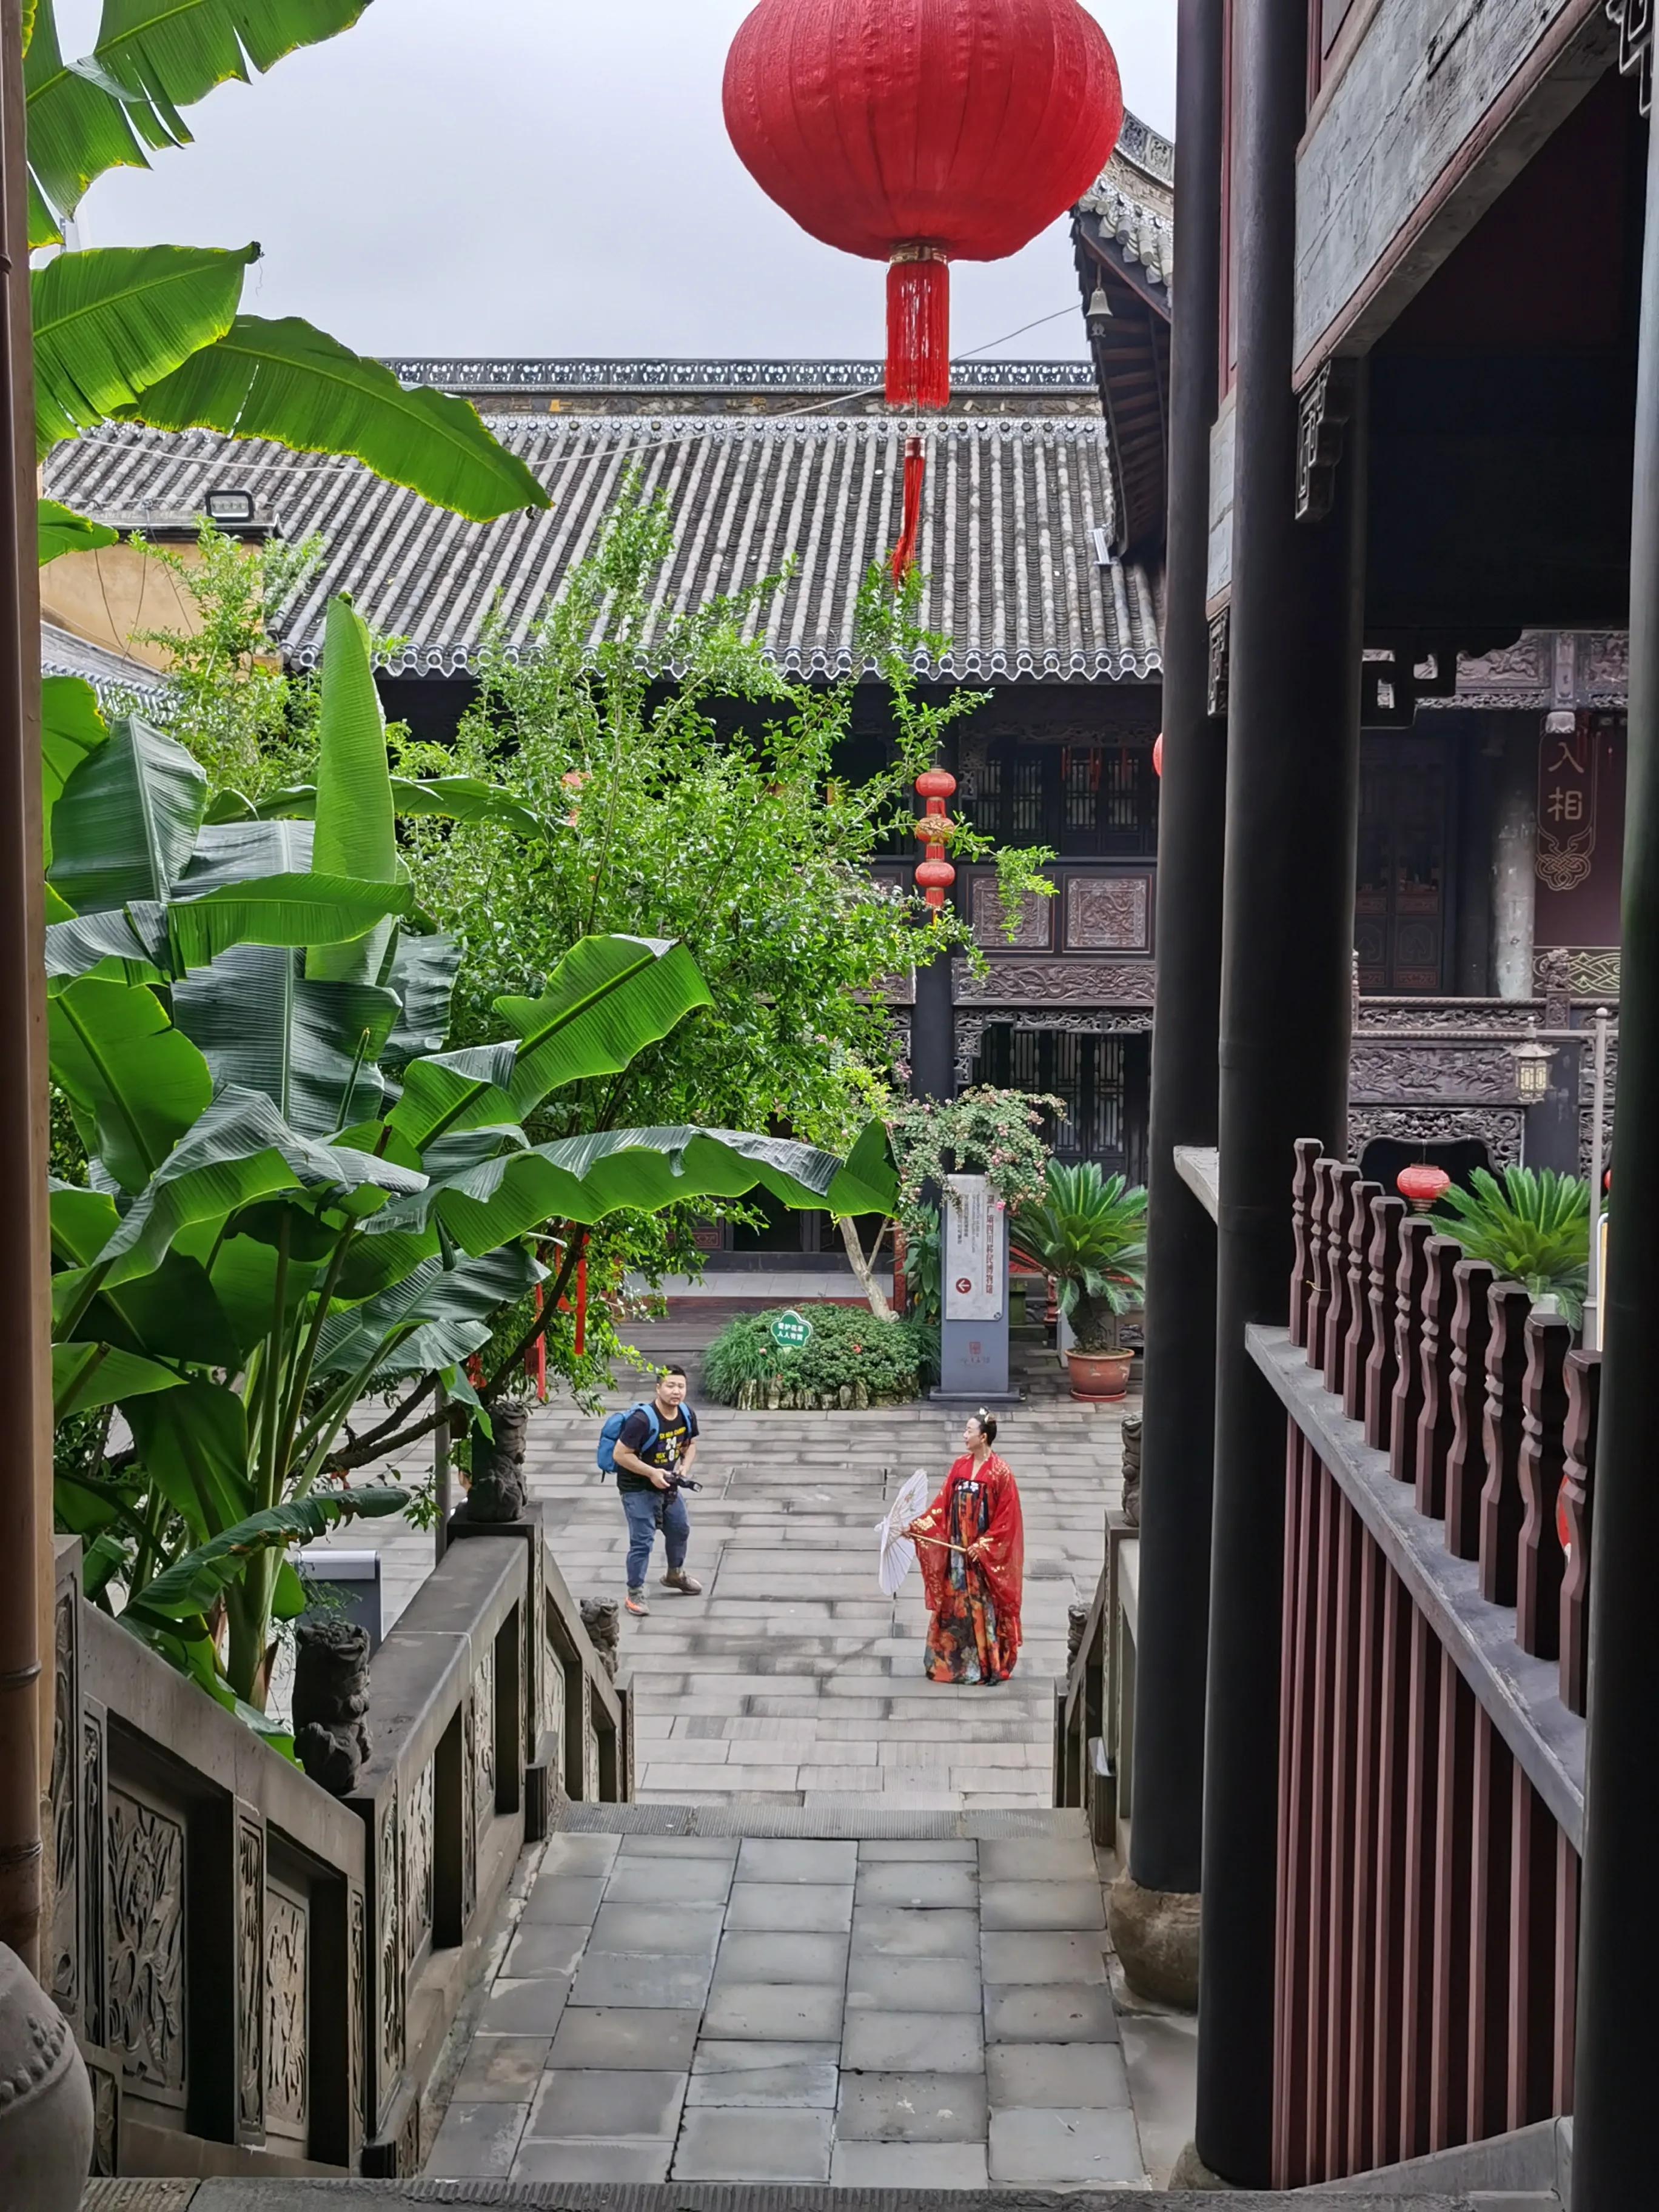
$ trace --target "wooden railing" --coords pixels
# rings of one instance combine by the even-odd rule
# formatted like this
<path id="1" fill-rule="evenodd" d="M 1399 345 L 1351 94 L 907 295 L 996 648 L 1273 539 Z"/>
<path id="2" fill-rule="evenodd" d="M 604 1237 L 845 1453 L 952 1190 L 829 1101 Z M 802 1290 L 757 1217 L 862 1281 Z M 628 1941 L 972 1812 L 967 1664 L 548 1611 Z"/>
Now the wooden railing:
<path id="1" fill-rule="evenodd" d="M 79 1541 L 58 1542 L 52 1790 L 55 1907 L 50 1952 L 52 1991 L 76 2028 L 95 2087 L 95 2174 L 413 2174 L 422 2155 L 422 2100 L 524 1843 L 556 1823 L 565 1797 L 623 1797 L 631 1791 L 630 1703 L 605 1672 L 534 1520 L 451 1548 L 375 1654 L 369 1673 L 370 1756 L 349 1797 L 334 1797 L 81 1595 Z"/>
<path id="2" fill-rule="evenodd" d="M 1297 1146 L 1290 1328 L 1249 1330 L 1250 1353 L 1289 1413 L 1282 1649 L 1274 2142 L 1276 2185 L 1313 2184 L 1493 2136 L 1571 2110 L 1597 1358 L 1571 1349 L 1570 1329 L 1382 1191 L 1306 1139 Z"/>

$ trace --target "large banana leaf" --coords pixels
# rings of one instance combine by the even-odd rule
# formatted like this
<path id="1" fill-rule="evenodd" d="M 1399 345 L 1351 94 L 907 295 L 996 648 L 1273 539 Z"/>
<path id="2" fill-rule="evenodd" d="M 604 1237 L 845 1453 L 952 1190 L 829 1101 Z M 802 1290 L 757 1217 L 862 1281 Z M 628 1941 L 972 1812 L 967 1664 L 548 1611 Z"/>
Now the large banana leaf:
<path id="1" fill-rule="evenodd" d="M 74 1108 L 81 1130 L 114 1179 L 129 1191 L 139 1191 L 208 1105 L 212 1081 L 203 1054 L 171 1023 L 152 991 L 113 981 L 83 978 L 50 1000 L 48 1010 L 50 1071 Z"/>
<path id="2" fill-rule="evenodd" d="M 420 1147 L 449 1131 L 520 1119 L 556 1085 L 621 1071 L 644 1048 L 669 1033 L 690 1011 L 713 1002 L 689 954 L 678 944 L 619 935 L 580 939 L 561 960 L 540 999 L 503 998 L 496 1006 L 520 1041 L 516 1047 L 505 1043 L 412 1060 L 404 1073 L 404 1095 L 388 1119 L 395 1128 Z"/>
<path id="3" fill-rule="evenodd" d="M 42 456 L 56 443 L 125 409 L 233 327 L 245 269 L 258 254 L 258 246 L 231 251 L 162 246 L 63 252 L 30 275 L 33 316 L 37 446 Z"/>
<path id="4" fill-rule="evenodd" d="M 315 835 L 310 822 L 237 821 L 219 824 L 205 819 L 189 858 L 173 889 L 174 896 L 195 896 L 231 884 L 280 874 L 304 874 L 311 870 Z"/>
<path id="5" fill-rule="evenodd" d="M 325 1322 L 319 1341 L 317 1365 L 319 1373 L 350 1372 L 367 1366 L 379 1348 L 402 1330 L 424 1323 L 419 1344 L 412 1340 L 389 1354 L 380 1373 L 424 1372 L 457 1364 L 489 1339 L 490 1316 L 520 1298 L 548 1273 L 522 1245 L 515 1243 L 450 1267 L 437 1257 L 426 1261 L 392 1289 Z"/>
<path id="6" fill-rule="evenodd" d="M 248 1427 L 243 1401 L 234 1390 L 204 1377 L 195 1377 L 179 1389 L 135 1399 L 122 1407 L 140 1458 L 150 1478 L 198 1540 L 216 1534 L 240 1521 L 257 1504 L 248 1480 Z"/>
<path id="7" fill-rule="evenodd" d="M 128 112 L 136 104 L 95 62 L 64 64 L 51 0 L 39 0 L 27 35 L 24 68 L 27 149 L 29 172 L 28 241 L 31 249 L 58 241 L 62 219 L 73 212 L 91 180 L 114 166 L 148 166 Z"/>
<path id="8" fill-rule="evenodd" d="M 173 990 L 174 1021 L 203 1052 L 217 1085 L 234 1085 L 264 1093 L 294 1128 L 308 1136 L 328 1136 L 379 1111 L 386 1090 L 374 1063 L 400 1012 L 396 993 L 364 982 L 316 981 L 300 975 L 296 952 L 259 945 L 245 945 L 225 954 Z"/>
<path id="9" fill-rule="evenodd" d="M 134 901 L 122 912 L 97 912 L 48 925 L 45 951 L 49 989 L 61 989 L 78 976 L 101 975 L 132 983 L 173 981 L 204 968 L 240 945 L 295 947 L 311 942 L 331 945 L 362 938 L 390 912 L 406 912 L 413 899 L 412 888 L 405 884 L 367 884 L 305 873 L 228 884 L 195 898 L 169 902 Z"/>
<path id="10" fill-rule="evenodd" d="M 186 863 L 196 839 L 206 799 L 206 777 L 190 755 L 177 741 L 137 717 L 126 717 L 69 773 L 52 811 L 53 859 L 49 881 L 76 914 L 83 915 L 166 898 L 173 878 Z"/>
<path id="11" fill-rule="evenodd" d="M 143 390 L 121 396 L 120 416 L 172 431 L 201 426 L 246 439 L 267 439 L 300 451 L 354 455 L 378 476 L 474 521 L 488 521 L 514 510 L 550 506 L 549 496 L 524 463 L 495 441 L 467 402 L 427 387 L 406 391 L 383 364 L 353 353 L 299 318 L 268 319 L 243 315 Z"/>
<path id="12" fill-rule="evenodd" d="M 383 1057 L 395 1068 L 416 1055 L 439 1052 L 447 1032 L 453 990 L 462 952 L 458 941 L 441 933 L 417 936 L 406 930 L 399 934 L 387 978 L 388 987 L 398 995 L 402 1011 L 385 1045 Z"/>
<path id="13" fill-rule="evenodd" d="M 85 1300 L 88 1271 L 84 1267 L 62 1270 L 52 1277 L 54 1317 L 78 1313 L 70 1334 L 76 1344 L 103 1343 L 125 1352 L 200 1367 L 218 1366 L 233 1372 L 239 1369 L 244 1347 L 201 1261 L 176 1249 L 167 1254 L 156 1272 Z M 270 1324 L 270 1299 L 266 1300 L 266 1326 Z M 112 1401 L 127 1394 L 111 1391 Z"/>
<path id="14" fill-rule="evenodd" d="M 224 1529 L 154 1577 L 132 1602 L 131 1610 L 154 1620 L 184 1620 L 206 1612 L 227 1587 L 240 1577 L 245 1560 L 260 1553 L 319 1537 L 341 1521 L 360 1516 L 381 1516 L 402 1511 L 409 1501 L 409 1492 L 387 1486 L 314 1492 L 304 1499 L 259 1511 Z"/>
<path id="15" fill-rule="evenodd" d="M 109 1194 L 49 1178 L 50 1232 L 54 1262 L 72 1267 L 87 1265 L 97 1258 L 120 1218 L 112 1197 Z"/>
<path id="16" fill-rule="evenodd" d="M 107 733 L 93 687 L 82 678 L 64 676 L 44 676 L 40 686 L 42 763 L 44 859 L 49 867 L 52 856 L 52 830 L 53 812 L 69 779 L 89 755 L 105 744 Z"/>
<path id="17" fill-rule="evenodd" d="M 655 1211 L 675 1201 L 714 1196 L 739 1197 L 759 1187 L 798 1210 L 827 1207 L 838 1213 L 891 1211 L 896 1182 L 887 1160 L 885 1133 L 878 1124 L 860 1139 L 849 1163 L 794 1140 L 684 1125 L 583 1135 L 526 1149 L 507 1132 L 495 1154 L 446 1174 L 430 1149 L 426 1156 L 431 1177 L 425 1190 L 388 1206 L 374 1226 L 398 1234 L 439 1221 L 464 1252 L 483 1254 L 556 1218 L 589 1225 L 617 1211 Z"/>
<path id="18" fill-rule="evenodd" d="M 456 775 L 417 780 L 392 775 L 390 786 L 396 812 L 400 816 L 448 818 L 469 823 L 492 823 L 528 837 L 547 838 L 547 823 L 505 789 L 473 777 Z M 267 793 L 252 800 L 232 791 L 219 793 L 211 803 L 206 818 L 216 824 L 246 820 L 314 819 L 318 801 L 318 787 L 303 783 Z"/>
<path id="19" fill-rule="evenodd" d="M 327 606 L 319 735 L 319 757 L 313 866 L 316 871 L 389 884 L 396 882 L 399 868 L 383 714 L 373 673 L 367 630 L 348 599 L 337 594 Z M 350 945 L 319 942 L 307 956 L 307 975 L 347 983 L 369 983 L 378 978 L 390 939 L 390 925 L 385 925 Z"/>
<path id="20" fill-rule="evenodd" d="M 228 1237 L 211 1251 L 211 1282 L 216 1300 L 244 1354 L 252 1349 L 271 1331 L 276 1316 L 276 1279 L 279 1257 L 274 1246 L 247 1236 Z M 288 1326 L 323 1271 L 319 1265 L 289 1258 L 284 1279 L 283 1326 Z M 203 1231 L 187 1232 L 182 1243 L 195 1243 Z M 159 1272 L 155 1280 L 166 1273 L 166 1263 Z"/>
<path id="21" fill-rule="evenodd" d="M 332 37 L 357 21 L 369 0 L 105 0 L 94 58 L 115 82 L 143 99 L 154 112 L 156 127 L 177 143 L 190 137 L 177 110 L 197 101 L 219 84 L 233 78 L 245 83 L 300 47 Z"/>
<path id="22" fill-rule="evenodd" d="M 151 1360 L 100 1342 L 52 1346 L 53 1421 L 146 1395 L 178 1389 L 185 1379 L 173 1370 Z"/>
<path id="23" fill-rule="evenodd" d="M 238 1209 L 279 1192 L 302 1189 L 331 1203 L 342 1203 L 353 1194 L 412 1194 L 423 1187 L 425 1178 L 390 1163 L 340 1146 L 319 1144 L 289 1127 L 266 1097 L 248 1089 L 223 1088 L 127 1212 L 100 1257 L 109 1288 L 152 1271 L 181 1231 L 204 1222 L 223 1220 Z"/>
<path id="24" fill-rule="evenodd" d="M 39 564 L 43 566 L 67 553 L 100 550 L 117 544 L 119 533 L 114 529 L 74 513 L 61 503 L 43 498 L 37 501 L 37 536 Z"/>

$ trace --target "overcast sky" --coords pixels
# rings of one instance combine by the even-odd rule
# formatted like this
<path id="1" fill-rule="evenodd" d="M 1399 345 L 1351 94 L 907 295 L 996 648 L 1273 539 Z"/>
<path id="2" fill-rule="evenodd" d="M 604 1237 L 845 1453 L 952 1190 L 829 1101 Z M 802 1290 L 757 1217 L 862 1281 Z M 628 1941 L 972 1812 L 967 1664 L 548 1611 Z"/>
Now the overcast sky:
<path id="1" fill-rule="evenodd" d="M 243 295 L 253 313 L 302 314 L 359 350 L 383 355 L 868 356 L 882 350 L 883 275 L 878 264 L 843 257 L 805 237 L 759 191 L 729 149 L 720 112 L 723 57 L 750 0 L 376 0 L 354 30 L 284 61 L 250 87 L 225 85 L 190 113 L 196 144 L 155 155 L 151 172 L 114 172 L 95 184 L 82 207 L 82 245 L 169 242 L 264 246 Z M 1060 225 L 1008 262 L 960 266 L 954 279 L 953 352 L 977 348 L 1028 321 L 1069 311 L 995 349 L 1030 358 L 1081 355 L 1083 338 L 1067 238 Z M 1129 107 L 1161 131 L 1173 128 L 1175 0 L 1084 0 L 1112 38 Z M 97 0 L 58 0 L 64 52 L 88 52 L 95 37 Z"/>

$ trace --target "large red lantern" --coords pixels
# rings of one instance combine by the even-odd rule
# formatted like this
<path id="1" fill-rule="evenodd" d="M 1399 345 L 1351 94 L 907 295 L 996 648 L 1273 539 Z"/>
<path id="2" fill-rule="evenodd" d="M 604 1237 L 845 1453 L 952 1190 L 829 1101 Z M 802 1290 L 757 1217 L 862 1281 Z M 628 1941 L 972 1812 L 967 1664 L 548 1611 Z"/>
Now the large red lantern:
<path id="1" fill-rule="evenodd" d="M 886 403 L 895 410 L 943 409 L 949 398 L 949 261 L 998 259 L 1014 253 L 1078 201 L 1104 167 L 1121 129 L 1122 100 L 1116 63 L 1103 30 L 1075 0 L 761 0 L 737 33 L 724 73 L 724 117 L 737 153 L 763 190 L 814 237 L 844 252 L 889 263 Z M 921 487 L 921 443 L 914 436 L 906 448 L 904 526 L 893 562 L 896 579 L 911 564 Z"/>

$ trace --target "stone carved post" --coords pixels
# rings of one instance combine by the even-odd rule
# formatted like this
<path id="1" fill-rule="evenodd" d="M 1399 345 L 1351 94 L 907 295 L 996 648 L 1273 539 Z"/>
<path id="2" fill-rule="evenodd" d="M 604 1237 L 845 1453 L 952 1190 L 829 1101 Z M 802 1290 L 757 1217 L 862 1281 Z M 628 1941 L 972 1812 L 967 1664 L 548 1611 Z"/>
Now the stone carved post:
<path id="1" fill-rule="evenodd" d="M 1517 1569 L 1516 1546 L 1524 1514 L 1519 1478 L 1523 1416 L 1522 1395 L 1528 1355 L 1525 1327 L 1532 1302 L 1522 1285 L 1499 1281 L 1488 1292 L 1490 1326 L 1486 1365 L 1486 1395 L 1482 1429 L 1486 1474 L 1480 1501 L 1478 1545 L 1480 1592 L 1491 1603 L 1510 1605 L 1515 1602 Z"/>
<path id="2" fill-rule="evenodd" d="M 1455 1429 L 1452 1389 L 1453 1321 L 1458 1292 L 1456 1269 L 1462 1259 L 1462 1247 L 1448 1237 L 1432 1236 L 1425 1243 L 1425 1274 L 1421 1330 L 1419 1350 L 1422 1403 L 1417 1430 L 1414 1476 L 1417 1510 L 1426 1517 L 1437 1519 L 1444 1514 L 1446 1469 Z"/>
<path id="3" fill-rule="evenodd" d="M 1524 1510 L 1517 1547 L 1516 1640 L 1523 1650 L 1542 1658 L 1557 1658 L 1559 1649 L 1559 1593 L 1565 1564 L 1557 1528 L 1556 1505 L 1565 1464 L 1565 1429 L 1567 1410 L 1565 1363 L 1572 1339 L 1570 1326 L 1559 1317 L 1533 1316 L 1526 1322 L 1527 1361 L 1523 1382 L 1523 1431 L 1518 1472 Z"/>
<path id="4" fill-rule="evenodd" d="M 1346 1415 L 1351 1419 L 1363 1419 L 1364 1377 L 1371 1347 L 1372 1313 L 1370 1299 L 1369 1255 L 1374 1228 L 1370 1212 L 1371 1202 L 1382 1195 L 1382 1185 L 1372 1182 L 1356 1182 L 1352 1191 L 1346 1254 L 1348 1326 L 1342 1350 L 1340 1384 Z"/>
<path id="5" fill-rule="evenodd" d="M 1480 1502 L 1485 1475 L 1483 1423 L 1486 1352 L 1492 1329 L 1487 1293 L 1497 1279 L 1494 1269 L 1482 1262 L 1459 1260 L 1454 1270 L 1457 1293 L 1452 1316 L 1451 1395 L 1454 1433 L 1446 1464 L 1445 1498 L 1446 1545 L 1451 1555 L 1472 1560 L 1479 1555 Z"/>
<path id="6" fill-rule="evenodd" d="M 1326 1389 L 1334 1394 L 1340 1391 L 1347 1335 L 1352 1318 L 1352 1293 L 1348 1272 L 1348 1241 L 1353 1211 L 1353 1194 L 1359 1181 L 1358 1170 L 1340 1163 L 1330 1173 L 1331 1191 L 1326 1217 L 1328 1303 L 1322 1367 Z"/>
<path id="7" fill-rule="evenodd" d="M 1370 1319 L 1370 1344 L 1363 1384 L 1362 1411 L 1367 1446 L 1378 1449 L 1389 1449 L 1398 1362 L 1395 1317 L 1400 1255 L 1400 1236 L 1407 1209 L 1403 1200 L 1384 1196 L 1373 1200 L 1370 1209 L 1372 1232 L 1368 1255 L 1367 1295 Z"/>
<path id="8" fill-rule="evenodd" d="M 1435 1232 L 1430 1222 L 1413 1214 L 1401 1220 L 1398 1230 L 1398 1256 L 1395 1279 L 1394 1351 L 1394 1381 L 1387 1437 L 1391 1474 L 1395 1480 L 1412 1481 L 1415 1479 L 1418 1425 L 1423 1410 L 1424 1388 L 1420 1343 L 1424 1300 L 1428 1274 L 1427 1247 Z"/>
<path id="9" fill-rule="evenodd" d="M 1560 1503 L 1566 1526 L 1566 1565 L 1560 1594 L 1559 1675 L 1561 1698 L 1567 1709 L 1582 1717 L 1587 1716 L 1590 1579 L 1593 1568 L 1594 1488 L 1602 1369 L 1600 1353 L 1573 1352 L 1565 1361 L 1568 1405 L 1565 1436 L 1565 1467 Z"/>
<path id="10" fill-rule="evenodd" d="M 309 1777 L 337 1796 L 350 1795 L 369 1753 L 369 1738 L 363 1717 L 368 1709 L 370 1641 L 367 1628 L 322 1613 L 301 1620 L 296 1630 L 296 1658 L 293 1705 L 295 1753 Z"/>

